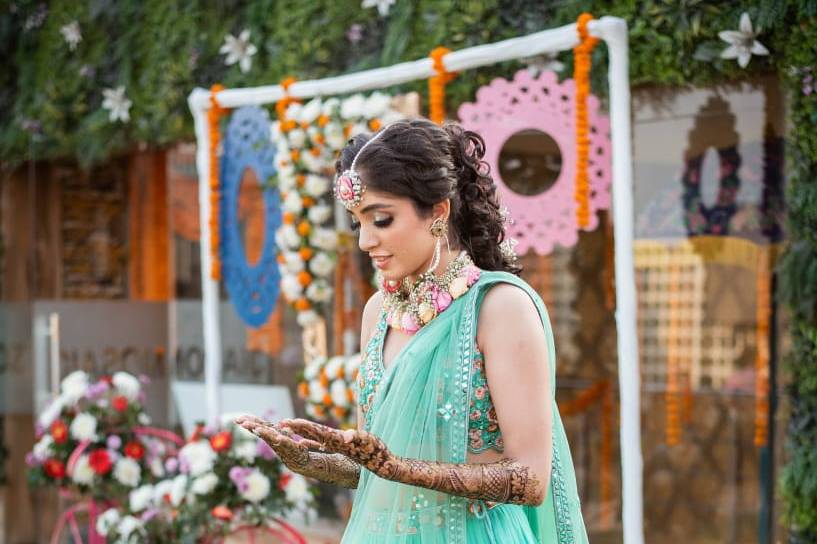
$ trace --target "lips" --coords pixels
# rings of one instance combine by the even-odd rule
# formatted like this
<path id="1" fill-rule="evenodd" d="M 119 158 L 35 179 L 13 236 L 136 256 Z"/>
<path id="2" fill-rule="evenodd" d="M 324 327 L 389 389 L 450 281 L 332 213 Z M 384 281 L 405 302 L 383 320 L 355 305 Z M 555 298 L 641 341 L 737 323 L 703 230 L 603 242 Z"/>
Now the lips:
<path id="1" fill-rule="evenodd" d="M 370 256 L 375 266 L 381 269 L 385 267 L 391 257 L 390 255 L 386 256 Z"/>

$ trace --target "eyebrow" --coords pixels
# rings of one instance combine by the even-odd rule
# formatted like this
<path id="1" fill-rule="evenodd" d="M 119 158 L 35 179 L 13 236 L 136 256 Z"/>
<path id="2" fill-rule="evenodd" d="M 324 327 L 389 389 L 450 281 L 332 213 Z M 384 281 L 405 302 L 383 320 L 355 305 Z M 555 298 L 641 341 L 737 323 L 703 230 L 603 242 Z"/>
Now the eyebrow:
<path id="1" fill-rule="evenodd" d="M 364 214 L 373 211 L 391 208 L 392 206 L 388 204 L 382 203 L 375 203 L 367 206 L 361 209 L 359 213 Z"/>

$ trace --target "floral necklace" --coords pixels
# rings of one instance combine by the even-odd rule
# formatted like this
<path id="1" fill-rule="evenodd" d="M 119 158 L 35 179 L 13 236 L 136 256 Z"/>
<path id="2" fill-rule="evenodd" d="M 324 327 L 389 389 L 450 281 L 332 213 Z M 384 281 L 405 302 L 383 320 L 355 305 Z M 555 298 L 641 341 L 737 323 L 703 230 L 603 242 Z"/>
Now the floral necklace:
<path id="1" fill-rule="evenodd" d="M 406 277 L 399 285 L 389 282 L 381 281 L 384 298 L 383 308 L 386 312 L 386 322 L 391 327 L 413 335 L 450 306 L 453 301 L 463 295 L 480 277 L 480 270 L 464 250 L 448 265 L 442 276 L 437 277 L 432 270 L 424 273 L 412 284 Z"/>

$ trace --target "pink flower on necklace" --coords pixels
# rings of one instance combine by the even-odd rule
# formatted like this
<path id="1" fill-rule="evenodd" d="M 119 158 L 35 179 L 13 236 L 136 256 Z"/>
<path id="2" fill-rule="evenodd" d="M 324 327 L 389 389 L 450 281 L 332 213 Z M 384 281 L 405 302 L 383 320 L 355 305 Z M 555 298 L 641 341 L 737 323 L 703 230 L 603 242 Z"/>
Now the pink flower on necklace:
<path id="1" fill-rule="evenodd" d="M 401 328 L 406 332 L 410 334 L 414 334 L 419 330 L 420 326 L 418 322 L 410 312 L 405 312 L 402 317 L 401 324 Z"/>
<path id="2" fill-rule="evenodd" d="M 467 285 L 469 287 L 476 283 L 480 277 L 481 272 L 480 269 L 475 266 L 468 266 L 464 269 Z"/>
<path id="3" fill-rule="evenodd" d="M 453 299 L 450 294 L 446 291 L 441 291 L 435 286 L 432 291 L 431 297 L 435 307 L 435 310 L 439 313 L 445 310 L 451 303 Z"/>

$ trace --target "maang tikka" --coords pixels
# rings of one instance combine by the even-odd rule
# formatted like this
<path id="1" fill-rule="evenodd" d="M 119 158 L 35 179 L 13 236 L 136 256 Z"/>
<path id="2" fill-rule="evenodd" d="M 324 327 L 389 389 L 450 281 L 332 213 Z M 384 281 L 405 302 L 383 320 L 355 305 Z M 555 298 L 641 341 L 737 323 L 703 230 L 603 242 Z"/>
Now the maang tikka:
<path id="1" fill-rule="evenodd" d="M 357 159 L 366 147 L 380 137 L 387 129 L 384 128 L 367 141 L 356 154 L 349 168 L 341 173 L 335 180 L 334 189 L 335 198 L 340 201 L 347 210 L 351 210 L 359 205 L 362 199 L 365 189 L 360 176 L 355 168 Z"/>

